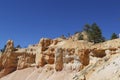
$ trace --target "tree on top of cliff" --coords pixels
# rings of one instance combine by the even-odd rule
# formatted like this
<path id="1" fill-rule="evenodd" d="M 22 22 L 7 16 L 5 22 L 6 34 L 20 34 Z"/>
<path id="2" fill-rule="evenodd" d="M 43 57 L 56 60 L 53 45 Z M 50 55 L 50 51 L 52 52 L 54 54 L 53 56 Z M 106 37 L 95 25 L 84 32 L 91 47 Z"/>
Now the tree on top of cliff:
<path id="1" fill-rule="evenodd" d="M 116 33 L 113 33 L 111 36 L 111 41 L 113 39 L 117 39 L 118 37 Z"/>
<path id="2" fill-rule="evenodd" d="M 102 34 L 102 32 L 98 25 L 95 23 L 91 24 L 93 25 L 86 24 L 84 27 L 83 31 L 86 31 L 88 36 L 88 41 L 95 43 L 104 42 L 105 40 L 105 39 Z"/>

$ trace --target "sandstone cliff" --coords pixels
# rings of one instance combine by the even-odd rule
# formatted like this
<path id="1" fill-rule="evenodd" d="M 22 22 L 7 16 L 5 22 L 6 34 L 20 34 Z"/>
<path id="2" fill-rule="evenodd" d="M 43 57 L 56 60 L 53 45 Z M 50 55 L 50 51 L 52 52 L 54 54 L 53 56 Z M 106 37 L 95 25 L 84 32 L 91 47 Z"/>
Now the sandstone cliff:
<path id="1" fill-rule="evenodd" d="M 119 62 L 120 44 L 120 39 L 118 39 L 107 41 L 103 43 L 95 44 L 95 45 L 86 41 L 82 40 L 64 39 L 59 39 L 61 38 L 54 39 L 42 38 L 39 42 L 38 44 L 28 46 L 28 48 L 24 48 L 18 49 L 14 48 L 14 43 L 12 40 L 8 40 L 7 45 L 5 52 L 1 54 L 0 59 L 0 78 L 1 76 L 0 80 L 94 80 L 92 79 L 99 80 L 119 80 Z M 111 76 L 113 73 L 116 75 L 112 76 Z M 103 75 L 101 75 L 105 73 L 107 74 Z M 106 77 L 109 76 L 110 76 L 112 77 Z M 109 70 L 110 68 L 110 72 Z"/>
<path id="2" fill-rule="evenodd" d="M 4 54 L 3 52 L 0 58 L 0 77 L 2 77 L 16 70 L 17 69 L 22 69 L 26 67 L 30 67 L 27 65 L 32 65 L 30 64 L 35 63 L 35 56 L 34 55 L 30 56 L 32 55 L 25 53 L 27 52 L 19 52 L 15 50 L 18 50 L 14 48 L 14 42 L 12 40 L 8 40 L 7 44 L 5 45 L 7 45 Z"/>

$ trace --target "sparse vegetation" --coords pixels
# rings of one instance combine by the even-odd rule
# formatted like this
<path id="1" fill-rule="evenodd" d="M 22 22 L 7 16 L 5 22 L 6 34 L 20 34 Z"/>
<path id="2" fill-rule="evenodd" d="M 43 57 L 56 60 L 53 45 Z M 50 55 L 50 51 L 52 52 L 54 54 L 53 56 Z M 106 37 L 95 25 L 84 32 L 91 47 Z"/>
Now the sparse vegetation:
<path id="1" fill-rule="evenodd" d="M 113 33 L 111 36 L 111 41 L 113 39 L 117 39 L 118 37 L 116 33 Z"/>
<path id="2" fill-rule="evenodd" d="M 1 48 L 1 52 L 4 53 L 6 48 L 6 46 L 5 44 L 2 50 Z"/>
<path id="3" fill-rule="evenodd" d="M 83 40 L 83 36 L 80 32 L 78 35 L 78 40 Z"/>
<path id="4" fill-rule="evenodd" d="M 16 48 L 21 48 L 21 46 L 19 45 L 17 45 Z"/>
<path id="5" fill-rule="evenodd" d="M 63 35 L 61 35 L 60 38 L 65 39 L 67 38 Z"/>

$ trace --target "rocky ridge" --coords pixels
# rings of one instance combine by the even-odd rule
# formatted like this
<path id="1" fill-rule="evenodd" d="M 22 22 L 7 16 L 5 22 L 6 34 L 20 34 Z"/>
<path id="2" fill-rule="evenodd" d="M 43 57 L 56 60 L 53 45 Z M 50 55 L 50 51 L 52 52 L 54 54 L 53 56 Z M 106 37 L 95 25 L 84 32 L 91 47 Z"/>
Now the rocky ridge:
<path id="1" fill-rule="evenodd" d="M 38 44 L 32 45 L 27 48 L 18 49 L 14 48 L 14 43 L 12 40 L 8 40 L 6 49 L 4 53 L 3 52 L 0 58 L 0 75 L 1 79 L 0 80 L 7 80 L 9 77 L 9 80 L 53 80 L 90 80 L 95 79 L 94 75 L 96 75 L 98 71 L 100 75 L 101 74 L 103 73 L 99 71 L 103 70 L 101 69 L 107 65 L 105 64 L 109 64 L 113 63 L 114 58 L 116 60 L 117 58 L 115 57 L 119 56 L 120 50 L 119 51 L 120 43 L 120 39 L 117 39 L 98 44 L 89 43 L 89 42 L 83 40 L 77 41 L 79 40 L 67 39 L 63 39 L 57 38 L 59 39 L 54 39 L 42 38 Z M 21 79 L 17 79 L 17 74 L 23 73 L 22 72 L 22 71 L 27 73 L 26 71 L 31 72 L 29 71 L 33 71 L 33 73 L 27 75 Z M 96 80 L 103 80 L 100 78 L 96 78 Z M 16 77 L 16 78 L 11 77 L 13 76 Z M 14 74 L 15 72 L 16 74 L 16 75 Z M 105 80 L 105 78 L 102 79 Z M 61 77 L 63 78 L 58 78 Z"/>

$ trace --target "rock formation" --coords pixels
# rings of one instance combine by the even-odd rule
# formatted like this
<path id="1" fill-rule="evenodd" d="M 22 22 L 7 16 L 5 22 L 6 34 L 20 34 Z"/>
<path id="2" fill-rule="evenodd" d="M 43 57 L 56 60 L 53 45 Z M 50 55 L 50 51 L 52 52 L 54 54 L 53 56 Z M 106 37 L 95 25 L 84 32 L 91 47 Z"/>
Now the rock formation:
<path id="1" fill-rule="evenodd" d="M 1 68 L 0 77 L 7 75 L 7 74 L 12 72 L 16 70 L 17 66 L 17 55 L 13 52 L 14 50 L 14 44 L 12 40 L 8 40 L 5 51 L 2 55 L 0 60 L 1 66 L 0 65 Z"/>
<path id="2" fill-rule="evenodd" d="M 5 53 L 14 51 L 14 42 L 12 40 L 8 40 L 6 46 Z"/>
<path id="3" fill-rule="evenodd" d="M 100 57 L 101 58 L 105 56 L 106 56 L 105 49 L 95 49 L 97 48 L 91 50 L 92 53 L 92 56 L 96 57 Z"/>
<path id="4" fill-rule="evenodd" d="M 2 54 L 0 58 L 0 77 L 2 77 L 16 70 L 17 69 L 22 69 L 28 67 L 30 66 L 28 65 L 35 63 L 35 55 L 28 54 L 25 52 L 17 52 L 15 48 L 14 49 L 14 44 L 12 40 L 8 40 L 6 46 L 5 52 L 3 53 Z"/>
<path id="5" fill-rule="evenodd" d="M 115 66 L 119 65 L 119 58 L 117 53 L 120 53 L 120 48 L 117 46 L 120 46 L 120 44 L 118 44 L 120 41 L 120 40 L 116 40 L 118 45 L 115 45 L 115 47 L 110 45 L 107 45 L 110 42 L 115 42 L 113 41 L 108 41 L 108 43 L 107 42 L 98 44 L 93 44 L 89 42 L 81 40 L 82 41 L 75 40 L 59 39 L 54 39 L 42 38 L 38 44 L 28 46 L 28 48 L 15 49 L 14 47 L 14 43 L 12 40 L 8 40 L 8 43 L 7 41 L 5 52 L 0 55 L 0 78 L 7 75 L 11 77 L 7 78 L 11 80 L 15 80 L 12 78 L 16 76 L 17 75 L 13 75 L 26 70 L 29 70 L 25 73 L 29 74 L 28 76 L 20 80 L 40 80 L 38 79 L 44 80 L 59 80 L 59 78 L 61 78 L 60 80 L 90 80 L 88 79 L 92 80 L 94 79 L 89 77 L 91 76 L 94 77 L 94 75 L 98 76 L 97 75 L 91 73 L 97 73 L 97 71 L 100 75 L 102 72 L 101 70 L 105 68 L 105 66 L 113 65 L 114 64 Z M 116 70 L 120 68 L 118 67 L 120 66 L 114 68 L 116 69 Z M 100 69 L 96 69 L 96 68 L 100 67 Z M 112 71 L 116 73 L 118 72 L 116 71 Z M 103 63 L 108 63 L 110 64 L 105 64 Z M 24 76 L 22 74 L 18 74 L 20 75 Z M 8 80 L 6 79 L 1 79 L 4 80 Z M 43 78 L 41 79 L 41 77 L 45 77 Z M 110 61 L 112 61 L 112 62 L 111 64 Z M 118 58 L 117 60 L 115 58 Z M 116 60 L 114 61 L 111 60 L 115 60 L 114 59 Z M 10 74 L 11 72 L 12 76 Z M 115 55 L 110 55 L 113 54 Z M 98 80 L 100 79 L 95 79 Z"/>
<path id="6" fill-rule="evenodd" d="M 41 51 L 43 51 L 47 50 L 49 45 L 52 44 L 53 40 L 46 38 L 42 38 L 39 43 L 39 44 L 41 47 Z"/>
<path id="7" fill-rule="evenodd" d="M 55 70 L 57 71 L 61 71 L 63 68 L 63 50 L 61 48 L 57 48 L 59 49 L 56 49 L 55 58 Z"/>
<path id="8" fill-rule="evenodd" d="M 36 60 L 36 64 L 40 66 L 44 66 L 46 64 L 53 64 L 54 63 L 54 59 L 55 49 L 51 47 L 48 46 L 52 45 L 53 45 L 53 46 L 57 44 L 58 41 L 56 40 L 54 40 L 46 38 L 42 38 L 39 43 L 38 45 L 39 45 L 37 49 L 36 55 L 36 59 L 34 60 Z"/>
<path id="9" fill-rule="evenodd" d="M 83 50 L 79 50 L 78 53 L 80 61 L 84 66 L 88 65 L 90 60 L 89 57 L 90 50 L 88 49 L 81 49 Z"/>
<path id="10" fill-rule="evenodd" d="M 31 54 L 28 54 L 24 53 L 20 56 L 18 56 L 18 58 L 17 69 L 22 69 L 32 66 L 30 65 L 35 63 L 35 55 Z"/>

